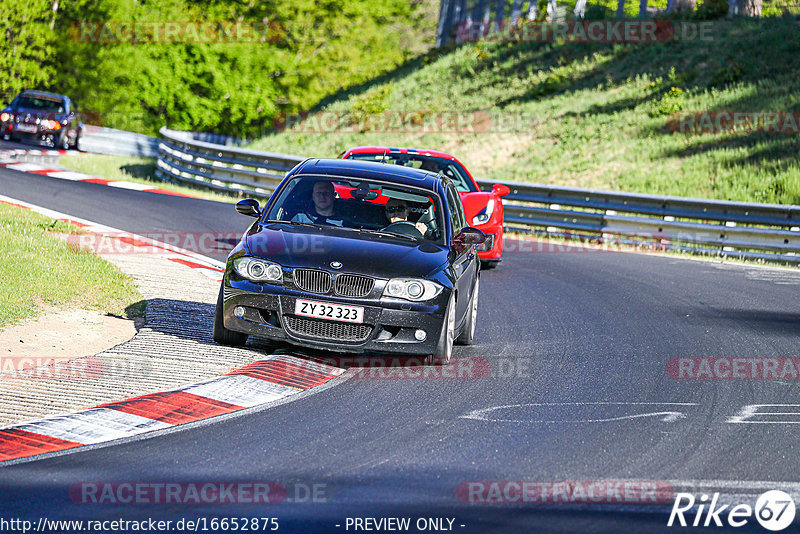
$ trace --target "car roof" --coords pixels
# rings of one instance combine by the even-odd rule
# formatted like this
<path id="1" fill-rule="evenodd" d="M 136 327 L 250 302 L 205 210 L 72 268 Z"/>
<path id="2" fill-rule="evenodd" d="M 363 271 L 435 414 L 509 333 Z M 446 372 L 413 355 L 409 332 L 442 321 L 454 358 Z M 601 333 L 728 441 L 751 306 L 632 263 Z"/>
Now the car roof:
<path id="1" fill-rule="evenodd" d="M 359 146 L 348 149 L 346 152 L 350 154 L 379 153 L 387 151 L 391 154 L 392 153 L 427 155 L 440 158 L 458 161 L 455 157 L 447 153 L 441 151 L 430 149 L 424 149 L 401 147 L 375 146 Z"/>
<path id="2" fill-rule="evenodd" d="M 419 187 L 433 191 L 437 190 L 442 181 L 443 177 L 435 173 L 404 166 L 392 164 L 356 160 L 334 159 L 317 159 L 313 158 L 303 162 L 291 175 L 324 175 L 350 177 L 368 180 L 377 179 L 414 187 Z"/>
<path id="3" fill-rule="evenodd" d="M 49 92 L 34 90 L 24 90 L 19 96 L 26 96 L 41 97 L 51 99 L 70 100 L 67 96 L 59 94 Z"/>

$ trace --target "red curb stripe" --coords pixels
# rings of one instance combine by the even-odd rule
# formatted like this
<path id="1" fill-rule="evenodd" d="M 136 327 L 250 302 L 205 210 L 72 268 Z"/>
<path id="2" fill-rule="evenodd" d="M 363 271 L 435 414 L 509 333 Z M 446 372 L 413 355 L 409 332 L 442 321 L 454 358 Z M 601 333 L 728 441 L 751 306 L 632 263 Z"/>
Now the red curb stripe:
<path id="1" fill-rule="evenodd" d="M 26 206 L 6 201 L 4 201 L 0 200 L 0 203 L 2 203 L 10 206 L 19 208 L 24 209 L 30 209 Z"/>
<path id="2" fill-rule="evenodd" d="M 100 178 L 86 178 L 88 179 L 84 179 L 78 180 L 82 182 L 94 183 L 103 185 L 107 185 L 113 180 L 109 180 Z"/>
<path id="3" fill-rule="evenodd" d="M 200 198 L 200 197 L 192 195 L 182 193 L 174 191 L 161 188 L 152 188 L 145 191 L 154 193 L 170 195 L 183 197 L 190 198 Z"/>
<path id="4" fill-rule="evenodd" d="M 255 362 L 232 372 L 228 375 L 242 375 L 287 386 L 306 390 L 324 383 L 333 378 L 331 375 L 310 369 L 304 366 L 281 361 L 268 360 Z"/>
<path id="5" fill-rule="evenodd" d="M 23 430 L 15 428 L 6 429 L 0 430 L 0 461 L 30 456 L 82 446 L 83 444 Z"/>
<path id="6" fill-rule="evenodd" d="M 193 268 L 199 268 L 212 270 L 224 273 L 224 269 L 220 269 L 215 267 L 207 266 L 199 263 L 193 262 L 179 258 L 167 258 L 168 260 Z"/>
<path id="7" fill-rule="evenodd" d="M 163 247 L 134 238 L 132 237 L 120 236 L 116 238 L 122 242 L 133 246 L 140 247 L 155 248 L 159 248 L 163 249 Z"/>
<path id="8" fill-rule="evenodd" d="M 41 170 L 32 170 L 28 171 L 29 173 L 34 174 L 41 175 L 45 175 L 51 172 L 59 172 L 55 169 L 45 169 Z"/>
<path id="9" fill-rule="evenodd" d="M 119 402 L 97 406 L 112 409 L 175 425 L 191 422 L 241 410 L 243 407 L 181 391 L 149 394 Z"/>

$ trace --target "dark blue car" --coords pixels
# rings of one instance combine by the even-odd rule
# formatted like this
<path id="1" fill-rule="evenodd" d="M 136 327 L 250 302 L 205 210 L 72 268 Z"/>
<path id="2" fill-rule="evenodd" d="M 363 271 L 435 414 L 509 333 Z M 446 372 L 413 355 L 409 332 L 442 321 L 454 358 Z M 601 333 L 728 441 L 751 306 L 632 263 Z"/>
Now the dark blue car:
<path id="1" fill-rule="evenodd" d="M 21 93 L 0 111 L 0 135 L 5 139 L 26 140 L 50 147 L 66 150 L 72 147 L 80 150 L 83 125 L 78 114 L 77 106 L 69 97 L 53 93 L 29 90 Z"/>
<path id="2" fill-rule="evenodd" d="M 486 239 L 483 233 L 467 225 L 458 191 L 449 177 L 416 169 L 379 163 L 334 159 L 309 159 L 296 166 L 284 179 L 261 212 L 258 201 L 245 199 L 236 205 L 238 212 L 258 218 L 229 256 L 217 304 L 214 326 L 214 340 L 225 345 L 244 345 L 249 335 L 308 347 L 346 352 L 398 353 L 422 356 L 427 363 L 449 363 L 454 341 L 471 345 L 475 330 L 479 283 L 479 264 L 475 247 Z"/>

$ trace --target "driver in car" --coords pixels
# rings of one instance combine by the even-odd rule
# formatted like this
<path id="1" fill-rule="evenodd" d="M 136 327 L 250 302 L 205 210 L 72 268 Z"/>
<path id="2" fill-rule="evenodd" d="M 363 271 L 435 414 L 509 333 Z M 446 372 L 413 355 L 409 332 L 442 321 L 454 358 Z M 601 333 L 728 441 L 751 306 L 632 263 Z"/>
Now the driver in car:
<path id="1" fill-rule="evenodd" d="M 407 203 L 401 199 L 390 198 L 385 207 L 385 213 L 390 224 L 400 222 L 408 221 L 409 209 Z M 424 223 L 418 222 L 416 223 L 412 223 L 424 237 L 429 227 Z"/>
<path id="2" fill-rule="evenodd" d="M 296 222 L 318 224 L 324 224 L 336 226 L 343 226 L 343 219 L 335 213 L 335 189 L 332 183 L 328 181 L 319 181 L 314 184 L 312 191 L 312 205 L 309 210 L 298 213 L 290 220 Z"/>

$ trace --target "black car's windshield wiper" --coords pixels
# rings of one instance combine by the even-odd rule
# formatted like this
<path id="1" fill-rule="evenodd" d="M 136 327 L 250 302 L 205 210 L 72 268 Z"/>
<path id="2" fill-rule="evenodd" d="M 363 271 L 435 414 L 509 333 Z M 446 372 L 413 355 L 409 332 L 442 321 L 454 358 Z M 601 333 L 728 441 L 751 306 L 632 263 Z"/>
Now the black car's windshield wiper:
<path id="1" fill-rule="evenodd" d="M 395 237 L 399 237 L 411 240 L 416 242 L 421 240 L 420 239 L 409 235 L 379 230 L 375 230 L 360 228 L 352 228 L 344 227 L 344 229 L 354 231 L 361 233 L 376 234 L 386 236 Z"/>
<path id="2" fill-rule="evenodd" d="M 261 224 L 277 223 L 318 228 L 334 228 L 361 233 L 374 234 L 391 237 L 397 237 L 402 238 L 416 242 L 420 241 L 420 238 L 404 234 L 385 231 L 360 228 L 355 228 L 332 225 L 322 225 L 304 222 L 294 221 L 272 220 L 266 220 L 261 222 Z"/>
<path id="3" fill-rule="evenodd" d="M 263 224 L 276 223 L 283 224 L 287 224 L 301 226 L 313 227 L 318 228 L 316 227 L 321 227 L 324 225 L 320 225 L 311 223 L 296 221 L 274 220 L 265 220 L 260 223 Z"/>

